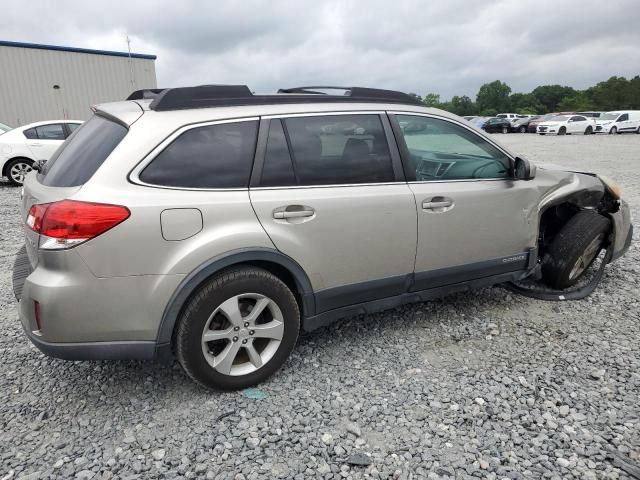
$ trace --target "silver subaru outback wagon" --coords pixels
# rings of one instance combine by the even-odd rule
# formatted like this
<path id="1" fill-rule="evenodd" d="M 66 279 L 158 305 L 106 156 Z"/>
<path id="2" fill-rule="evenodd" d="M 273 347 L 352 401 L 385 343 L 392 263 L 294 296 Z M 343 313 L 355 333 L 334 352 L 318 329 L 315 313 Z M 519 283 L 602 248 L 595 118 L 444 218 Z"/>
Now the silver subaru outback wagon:
<path id="1" fill-rule="evenodd" d="M 283 364 L 295 345 L 300 329 L 312 330 L 341 317 L 375 311 L 475 287 L 492 285 L 535 275 L 554 290 L 575 285 L 602 249 L 611 252 L 606 261 L 614 260 L 628 249 L 632 233 L 628 208 L 615 184 L 597 175 L 537 168 L 455 115 L 420 105 L 404 93 L 353 87 L 337 94 L 329 88 L 307 87 L 283 90 L 271 95 L 253 95 L 246 86 L 205 86 L 134 92 L 127 101 L 95 106 L 95 115 L 74 133 L 49 161 L 25 179 L 21 205 L 26 240 L 14 266 L 14 289 L 25 334 L 43 353 L 66 359 L 155 359 L 176 357 L 188 375 L 203 385 L 223 389 L 243 388 L 264 380 Z"/>

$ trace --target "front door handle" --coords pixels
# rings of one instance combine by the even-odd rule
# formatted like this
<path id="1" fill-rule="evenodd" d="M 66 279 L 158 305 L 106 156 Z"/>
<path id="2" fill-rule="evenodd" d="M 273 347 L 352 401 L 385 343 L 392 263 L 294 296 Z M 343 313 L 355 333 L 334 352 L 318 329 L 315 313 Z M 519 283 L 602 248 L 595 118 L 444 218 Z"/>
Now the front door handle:
<path id="1" fill-rule="evenodd" d="M 422 209 L 424 210 L 441 211 L 445 211 L 445 209 L 449 209 L 453 206 L 453 202 L 451 199 L 443 197 L 434 197 L 429 200 L 424 200 L 422 203 Z"/>
<path id="2" fill-rule="evenodd" d="M 281 207 L 277 209 L 273 213 L 273 219 L 287 219 L 298 218 L 311 217 L 316 214 L 313 208 L 296 205 L 291 205 L 286 207 Z"/>
<path id="3" fill-rule="evenodd" d="M 40 143 L 30 143 L 30 146 L 35 147 L 40 147 L 43 145 Z"/>

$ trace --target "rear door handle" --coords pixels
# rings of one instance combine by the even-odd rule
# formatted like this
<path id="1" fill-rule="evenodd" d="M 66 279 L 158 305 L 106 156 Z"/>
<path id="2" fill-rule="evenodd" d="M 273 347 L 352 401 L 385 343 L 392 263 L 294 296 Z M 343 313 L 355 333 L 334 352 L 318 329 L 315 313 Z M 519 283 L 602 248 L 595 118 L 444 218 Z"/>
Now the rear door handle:
<path id="1" fill-rule="evenodd" d="M 430 210 L 445 209 L 453 206 L 453 201 L 450 199 L 442 197 L 435 197 L 429 200 L 424 200 L 422 203 L 422 209 L 426 210 Z"/>
<path id="2" fill-rule="evenodd" d="M 312 217 L 315 213 L 314 209 L 309 207 L 293 206 L 283 207 L 276 209 L 273 213 L 273 219 L 288 219 L 295 218 Z"/>

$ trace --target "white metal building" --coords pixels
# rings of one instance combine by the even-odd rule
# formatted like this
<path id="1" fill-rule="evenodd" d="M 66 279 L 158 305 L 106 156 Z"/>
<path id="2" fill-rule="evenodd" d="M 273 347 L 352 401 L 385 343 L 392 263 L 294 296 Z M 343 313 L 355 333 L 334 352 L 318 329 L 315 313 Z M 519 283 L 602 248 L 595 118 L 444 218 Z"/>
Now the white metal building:
<path id="1" fill-rule="evenodd" d="M 87 119 L 91 114 L 90 105 L 124 99 L 134 90 L 157 87 L 155 68 L 155 55 L 137 54 L 5 41 L 0 41 L 0 122 L 14 127 L 37 121 L 57 119 Z"/>

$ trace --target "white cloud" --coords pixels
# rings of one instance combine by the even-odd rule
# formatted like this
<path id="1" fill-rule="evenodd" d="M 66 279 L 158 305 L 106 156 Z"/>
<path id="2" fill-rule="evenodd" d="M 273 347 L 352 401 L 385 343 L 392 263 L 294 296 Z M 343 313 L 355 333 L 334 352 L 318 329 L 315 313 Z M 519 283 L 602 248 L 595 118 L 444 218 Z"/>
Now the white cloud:
<path id="1" fill-rule="evenodd" d="M 498 78 L 508 83 L 514 91 L 527 91 L 540 84 L 557 83 L 583 88 L 614 75 L 635 76 L 640 64 L 640 11 L 635 0 L 622 0 L 606 3 L 594 0 L 532 0 L 479 2 L 456 0 L 433 2 L 380 0 L 308 2 L 281 0 L 262 2 L 252 0 L 207 2 L 203 0 L 161 1 L 142 4 L 117 0 L 99 4 L 76 0 L 61 2 L 8 0 L 3 2 L 0 29 L 5 40 L 10 40 L 126 51 L 125 35 L 129 35 L 135 52 L 157 54 L 158 86 L 190 85 L 206 83 L 246 83 L 256 91 L 272 91 L 279 87 L 312 84 L 358 85 L 398 89 L 420 93 L 439 92 L 444 99 L 458 93 L 474 96 L 481 84 Z"/>

